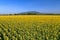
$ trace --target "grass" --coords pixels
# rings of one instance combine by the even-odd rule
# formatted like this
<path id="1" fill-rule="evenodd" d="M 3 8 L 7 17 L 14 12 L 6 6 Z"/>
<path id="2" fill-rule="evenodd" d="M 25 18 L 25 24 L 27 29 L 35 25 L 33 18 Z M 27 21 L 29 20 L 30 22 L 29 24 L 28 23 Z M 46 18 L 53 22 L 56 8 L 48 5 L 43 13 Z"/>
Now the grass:
<path id="1" fill-rule="evenodd" d="M 13 14 L 12 16 L 0 16 L 0 34 L 2 34 L 0 35 L 1 37 L 0 37 L 0 39 L 2 39 L 2 40 L 60 40 L 60 16 L 57 15 L 18 15 L 18 16 L 16 15 L 15 17 Z M 1 36 L 1 35 L 3 35 Z M 2 37 L 2 36 L 4 36 Z"/>

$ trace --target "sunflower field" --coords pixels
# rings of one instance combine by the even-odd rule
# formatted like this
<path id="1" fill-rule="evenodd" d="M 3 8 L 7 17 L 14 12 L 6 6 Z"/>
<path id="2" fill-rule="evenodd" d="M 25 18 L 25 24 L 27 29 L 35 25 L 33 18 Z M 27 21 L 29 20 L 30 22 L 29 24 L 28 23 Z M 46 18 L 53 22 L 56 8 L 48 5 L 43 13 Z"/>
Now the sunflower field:
<path id="1" fill-rule="evenodd" d="M 14 16 L 0 16 L 0 40 L 60 40 L 60 16 L 54 15 L 18 15 Z"/>

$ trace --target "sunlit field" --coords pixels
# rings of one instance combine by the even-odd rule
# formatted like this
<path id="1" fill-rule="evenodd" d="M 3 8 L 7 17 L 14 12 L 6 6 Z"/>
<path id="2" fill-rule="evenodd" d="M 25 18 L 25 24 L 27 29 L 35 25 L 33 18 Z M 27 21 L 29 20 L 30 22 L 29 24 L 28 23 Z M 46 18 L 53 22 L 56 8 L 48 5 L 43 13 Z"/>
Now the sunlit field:
<path id="1" fill-rule="evenodd" d="M 16 16 L 18 15 L 14 16 L 13 15 L 11 16 L 0 16 L 0 40 L 60 40 L 60 16 L 56 15 L 20 15 Z"/>

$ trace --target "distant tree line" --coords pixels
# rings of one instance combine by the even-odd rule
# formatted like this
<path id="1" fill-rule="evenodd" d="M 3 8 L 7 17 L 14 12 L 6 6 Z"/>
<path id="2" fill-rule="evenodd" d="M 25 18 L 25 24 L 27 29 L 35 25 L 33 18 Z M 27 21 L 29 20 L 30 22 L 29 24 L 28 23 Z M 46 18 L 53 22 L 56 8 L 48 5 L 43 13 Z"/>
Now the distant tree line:
<path id="1" fill-rule="evenodd" d="M 60 14 L 56 14 L 50 13 L 38 13 L 40 14 L 36 13 L 20 13 L 16 14 L 12 14 L 15 15 L 60 15 Z M 10 15 L 12 15 L 11 13 Z"/>
<path id="2" fill-rule="evenodd" d="M 29 11 L 31 12 L 26 12 L 20 13 L 8 14 L 0 14 L 3 15 L 60 15 L 60 13 L 42 13 L 34 11 Z"/>

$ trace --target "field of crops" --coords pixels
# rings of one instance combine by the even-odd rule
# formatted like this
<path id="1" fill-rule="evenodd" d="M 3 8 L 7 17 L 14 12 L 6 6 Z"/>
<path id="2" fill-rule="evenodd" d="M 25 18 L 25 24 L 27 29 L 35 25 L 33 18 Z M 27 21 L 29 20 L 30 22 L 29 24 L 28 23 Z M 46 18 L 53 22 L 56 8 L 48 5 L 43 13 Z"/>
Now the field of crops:
<path id="1" fill-rule="evenodd" d="M 60 16 L 54 15 L 48 15 L 50 16 L 46 15 L 28 15 L 30 16 L 26 15 L 21 15 L 17 16 L 0 16 L 0 40 L 60 40 Z"/>

